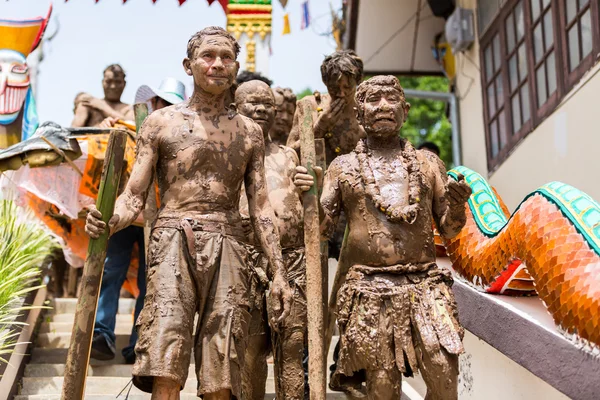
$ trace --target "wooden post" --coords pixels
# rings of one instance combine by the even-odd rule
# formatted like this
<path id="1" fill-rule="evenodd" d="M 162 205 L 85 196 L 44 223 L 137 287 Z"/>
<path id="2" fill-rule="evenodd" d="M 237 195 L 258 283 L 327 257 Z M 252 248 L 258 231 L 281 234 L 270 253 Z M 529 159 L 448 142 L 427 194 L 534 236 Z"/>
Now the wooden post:
<path id="1" fill-rule="evenodd" d="M 97 239 L 90 239 L 82 279 L 82 290 L 77 302 L 75 317 L 65 369 L 61 400 L 80 400 L 84 399 L 85 385 L 89 361 L 99 292 L 101 283 L 109 233 L 108 230 Z M 102 214 L 102 219 L 107 224 L 113 214 L 121 173 L 123 169 L 125 148 L 127 137 L 126 131 L 116 130 L 111 133 L 106 152 L 96 206 Z"/>
<path id="2" fill-rule="evenodd" d="M 347 252 L 347 243 L 349 231 L 347 224 L 346 227 L 338 261 L 337 269 L 329 299 L 327 327 L 325 334 L 325 352 L 328 354 L 335 325 L 337 313 L 337 294 L 342 285 L 345 281 L 346 275 L 350 266 L 348 262 L 346 254 Z"/>
<path id="3" fill-rule="evenodd" d="M 313 126 L 312 110 L 308 107 L 304 111 L 304 115 L 300 135 L 302 164 L 314 178 L 315 182 L 311 189 L 303 194 L 305 248 L 306 258 L 306 271 L 307 281 L 306 286 L 308 319 L 309 381 L 311 400 L 325 400 L 326 388 L 324 346 L 323 337 L 324 333 L 322 281 L 323 277 L 320 250 L 320 223 L 319 219 L 318 194 L 316 175 L 313 169 L 315 162 L 315 148 Z"/>
<path id="4" fill-rule="evenodd" d="M 322 275 L 322 290 L 323 312 L 323 316 L 324 326 L 327 327 L 328 315 L 328 308 L 327 310 L 328 302 L 328 257 L 329 253 L 328 248 L 328 241 L 321 241 L 320 244 L 321 257 Z M 314 138 L 315 148 L 315 164 L 325 173 L 327 167 L 326 160 L 325 138 Z M 319 188 L 318 193 L 319 199 L 322 193 L 322 188 Z M 327 351 L 325 351 L 324 356 L 327 361 Z"/>

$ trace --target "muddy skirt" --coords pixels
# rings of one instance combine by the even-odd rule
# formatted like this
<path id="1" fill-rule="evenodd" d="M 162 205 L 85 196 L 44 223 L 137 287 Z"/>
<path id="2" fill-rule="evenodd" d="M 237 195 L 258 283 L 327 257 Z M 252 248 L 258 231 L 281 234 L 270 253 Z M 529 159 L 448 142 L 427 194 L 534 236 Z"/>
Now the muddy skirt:
<path id="1" fill-rule="evenodd" d="M 355 266 L 350 269 L 347 279 L 338 296 L 338 323 L 341 331 L 340 342 L 340 355 L 337 373 L 349 376 L 360 370 L 396 370 L 407 376 L 412 376 L 421 366 L 419 354 L 423 352 L 433 355 L 444 349 L 450 354 L 459 354 L 463 352 L 462 338 L 465 332 L 458 322 L 458 314 L 454 296 L 451 290 L 452 279 L 447 273 L 434 265 L 425 272 L 403 273 L 392 273 L 374 272 L 369 267 Z"/>

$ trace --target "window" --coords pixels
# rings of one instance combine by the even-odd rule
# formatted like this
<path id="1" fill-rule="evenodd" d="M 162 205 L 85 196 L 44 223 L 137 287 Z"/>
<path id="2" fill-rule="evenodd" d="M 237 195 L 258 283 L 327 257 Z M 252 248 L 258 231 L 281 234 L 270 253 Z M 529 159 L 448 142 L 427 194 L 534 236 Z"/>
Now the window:
<path id="1" fill-rule="evenodd" d="M 479 0 L 478 10 L 479 20 L 483 94 L 484 100 L 484 112 L 489 171 L 493 170 L 505 160 L 513 148 L 554 110 L 562 98 L 594 64 L 600 51 L 599 0 Z"/>

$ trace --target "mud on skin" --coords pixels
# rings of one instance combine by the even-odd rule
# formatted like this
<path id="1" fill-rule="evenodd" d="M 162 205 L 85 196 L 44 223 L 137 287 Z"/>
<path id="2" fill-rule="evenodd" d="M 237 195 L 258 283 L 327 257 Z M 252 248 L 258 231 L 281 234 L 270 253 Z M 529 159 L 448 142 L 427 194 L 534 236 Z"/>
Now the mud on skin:
<path id="1" fill-rule="evenodd" d="M 244 185 L 248 197 L 249 211 L 259 243 L 275 272 L 271 293 L 272 305 L 282 321 L 289 309 L 290 291 L 284 277 L 285 269 L 282 260 L 279 236 L 273 222 L 275 218 L 268 197 L 264 167 L 265 150 L 263 137 L 260 127 L 250 119 L 230 112 L 225 102 L 232 99 L 230 89 L 238 70 L 237 57 L 239 46 L 233 37 L 220 27 L 209 27 L 195 34 L 188 44 L 188 56 L 183 63 L 186 73 L 194 77 L 194 93 L 190 99 L 180 104 L 164 108 L 151 114 L 142 125 L 138 138 L 136 162 L 123 195 L 118 198 L 115 208 L 115 219 L 109 224 L 112 232 L 130 225 L 141 211 L 156 171 L 161 203 L 156 222 L 180 221 L 184 218 L 220 224 L 225 229 L 241 229 L 241 218 L 239 212 L 240 189 Z M 234 387 L 224 388 L 222 384 L 206 384 L 204 395 L 206 399 L 229 398 Z M 162 392 L 179 392 L 179 384 L 170 376 L 167 383 L 159 381 Z M 169 241 L 155 242 L 156 250 L 150 252 L 149 264 L 153 263 L 152 254 L 169 252 Z M 237 308 L 240 314 L 247 313 L 247 301 Z M 214 354 L 215 363 L 230 364 Z M 155 297 L 149 288 L 147 303 Z M 140 343 L 153 339 L 140 337 Z M 170 363 L 164 360 L 161 369 Z M 174 229 L 167 226 L 160 229 Z M 191 247 L 188 239 L 188 252 Z M 172 318 L 168 314 L 164 319 Z M 243 358 L 243 352 L 237 356 Z"/>
<path id="2" fill-rule="evenodd" d="M 275 222 L 279 232 L 282 248 L 295 249 L 294 254 L 303 246 L 303 210 L 300 193 L 293 182 L 296 167 L 299 163 L 296 153 L 292 149 L 273 143 L 268 133 L 272 132 L 276 113 L 274 104 L 275 100 L 270 88 L 263 81 L 250 81 L 239 85 L 235 95 L 236 107 L 241 114 L 253 119 L 261 127 L 266 145 L 265 162 L 266 181 L 270 202 L 274 210 Z M 294 299 L 291 316 L 301 324 L 300 328 L 294 327 L 294 321 L 283 325 L 280 334 L 273 334 L 275 362 L 277 371 L 276 384 L 278 397 L 294 400 L 304 399 L 304 374 L 302 364 L 306 308 L 303 284 L 297 282 L 304 282 L 305 268 L 303 252 L 299 252 L 300 259 L 295 258 L 293 254 L 287 254 L 285 259 L 289 282 L 294 289 Z M 248 347 L 246 364 L 244 371 L 244 396 L 251 400 L 264 398 L 267 375 L 266 360 L 271 344 L 267 332 L 250 337 L 252 342 Z M 243 217 L 248 217 L 248 204 L 242 192 L 240 210 Z M 267 319 L 266 311 L 260 307 L 258 318 Z M 253 293 L 260 303 L 263 293 Z M 257 282 L 255 289 L 266 288 Z M 272 223 L 270 221 L 259 219 L 258 223 Z M 255 325 L 260 326 L 263 324 L 259 321 Z"/>
<path id="3" fill-rule="evenodd" d="M 392 399 L 399 394 L 401 372 L 410 374 L 416 368 L 421 369 L 428 387 L 428 397 L 439 399 L 456 399 L 457 356 L 462 350 L 462 329 L 458 323 L 456 305 L 450 288 L 451 279 L 435 266 L 435 250 L 431 222 L 433 218 L 441 234 L 447 237 L 455 236 L 465 223 L 465 203 L 471 193 L 467 183 L 448 180 L 443 163 L 431 152 L 414 150 L 409 142 L 396 136 L 410 109 L 397 78 L 389 76 L 377 76 L 361 84 L 357 91 L 358 120 L 363 124 L 367 137 L 353 152 L 336 158 L 327 170 L 321 199 L 322 215 L 322 234 L 331 235 L 342 208 L 347 215 L 349 229 L 347 256 L 351 267 L 338 296 L 339 321 L 341 332 L 341 348 L 337 374 L 349 374 L 366 368 L 368 397 L 372 399 Z M 393 344 L 384 348 L 370 346 L 373 342 Z"/>

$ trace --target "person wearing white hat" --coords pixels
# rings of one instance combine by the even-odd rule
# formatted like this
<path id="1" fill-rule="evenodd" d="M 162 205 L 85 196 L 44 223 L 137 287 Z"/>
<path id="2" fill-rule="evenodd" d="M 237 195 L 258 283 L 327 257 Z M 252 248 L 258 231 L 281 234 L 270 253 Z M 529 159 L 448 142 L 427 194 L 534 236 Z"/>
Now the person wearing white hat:
<path id="1" fill-rule="evenodd" d="M 185 85 L 180 81 L 172 77 L 168 77 L 163 80 L 157 88 L 147 85 L 142 85 L 137 89 L 135 97 L 135 104 L 142 103 L 147 103 L 149 107 L 149 113 L 171 105 L 180 103 L 186 99 L 185 90 Z M 99 127 L 108 128 L 113 127 L 118 120 L 115 118 L 108 117 L 100 123 Z"/>
<path id="2" fill-rule="evenodd" d="M 142 227 L 132 225 L 112 235 L 109 239 L 96 317 L 92 346 L 91 357 L 96 359 L 105 360 L 113 359 L 116 353 L 115 342 L 116 338 L 115 333 L 116 316 L 121 287 L 126 279 L 135 243 L 137 243 L 139 251 L 138 282 L 139 294 L 135 304 L 134 321 L 136 320 L 143 306 L 146 289 L 145 274 L 144 233 Z M 185 87 L 183 83 L 173 78 L 165 78 L 157 89 L 143 84 L 136 92 L 135 103 L 141 103 L 148 102 L 152 112 L 185 100 Z M 135 361 L 134 348 L 138 337 L 134 324 L 128 345 L 121 350 L 126 363 L 131 364 Z M 117 119 L 108 117 L 100 125 L 106 127 L 113 127 Z"/>

